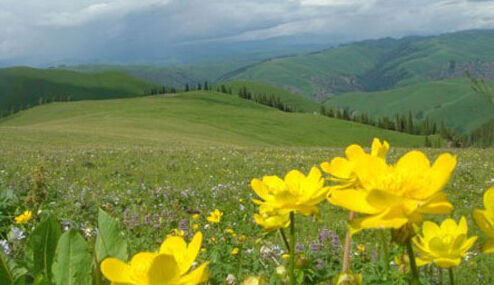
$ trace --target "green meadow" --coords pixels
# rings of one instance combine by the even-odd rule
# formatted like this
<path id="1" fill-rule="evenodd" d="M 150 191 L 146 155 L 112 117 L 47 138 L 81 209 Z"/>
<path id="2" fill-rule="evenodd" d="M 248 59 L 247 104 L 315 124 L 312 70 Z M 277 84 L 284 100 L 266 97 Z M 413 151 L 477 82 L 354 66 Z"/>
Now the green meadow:
<path id="1" fill-rule="evenodd" d="M 19 146 L 62 146 L 66 147 L 90 145 L 100 147 L 107 147 L 137 145 L 163 146 L 184 145 L 209 146 L 227 145 L 244 146 L 342 146 L 352 143 L 366 143 L 373 137 L 380 137 L 400 146 L 419 147 L 424 145 L 424 137 L 405 134 L 340 120 L 333 119 L 310 113 L 287 113 L 240 98 L 235 95 L 228 95 L 206 91 L 199 91 L 172 95 L 163 95 L 124 99 L 52 103 L 30 109 L 6 118 L 0 122 L 0 132 L 4 143 Z"/>
<path id="2" fill-rule="evenodd" d="M 125 99 L 50 103 L 17 113 L 0 121 L 0 230 L 20 259 L 25 242 L 11 237 L 12 218 L 33 205 L 25 200 L 35 191 L 43 190 L 46 194 L 36 207 L 41 211 L 37 218 L 25 225 L 15 225 L 28 234 L 45 215 L 54 214 L 64 226 L 84 234 L 90 245 L 96 238 L 98 208 L 103 209 L 117 222 L 120 235 L 127 237 L 130 256 L 141 250 L 155 250 L 164 238 L 178 228 L 183 230 L 186 238 L 191 238 L 196 224 L 204 234 L 203 249 L 198 258 L 198 262 L 210 260 L 211 284 L 223 284 L 230 273 L 240 280 L 251 275 L 263 274 L 273 284 L 283 284 L 275 269 L 280 265 L 288 266 L 280 236 L 276 234 L 267 235 L 251 220 L 258 207 L 250 200 L 256 196 L 249 185 L 250 179 L 267 175 L 283 176 L 290 169 L 299 169 L 305 173 L 312 167 L 337 156 L 344 156 L 344 147 L 352 143 L 369 146 L 374 136 L 391 142 L 390 161 L 394 161 L 409 149 L 423 146 L 424 138 L 380 129 L 312 114 L 286 113 L 233 96 L 207 91 L 198 91 L 172 95 L 164 95 Z M 468 218 L 469 235 L 477 234 L 481 238 L 457 272 L 458 284 L 493 284 L 494 276 L 490 269 L 494 266 L 494 257 L 478 253 L 485 238 L 471 218 L 471 210 L 482 207 L 482 192 L 494 184 L 494 152 L 490 149 L 422 149 L 433 161 L 440 153 L 450 152 L 458 156 L 458 165 L 445 190 L 455 207 L 452 217 L 458 219 L 462 214 Z M 297 217 L 298 243 L 298 274 L 305 284 L 327 284 L 328 280 L 340 271 L 348 212 L 323 201 L 319 218 Z M 391 273 L 386 273 L 377 232 L 367 231 L 354 236 L 352 270 L 363 274 L 365 284 L 407 284 L 407 279 L 393 263 Z M 431 266 L 422 269 L 423 284 L 438 284 Z M 220 209 L 224 214 L 220 223 L 211 224 L 205 219 L 213 209 Z M 400 247 L 391 244 L 391 258 L 402 253 Z M 438 221 L 446 216 L 427 217 Z M 192 213 L 199 213 L 199 219 L 194 219 Z M 237 238 L 243 235 L 247 238 L 243 242 Z M 330 237 L 320 238 L 325 231 Z M 231 254 L 236 247 L 240 254 Z"/>

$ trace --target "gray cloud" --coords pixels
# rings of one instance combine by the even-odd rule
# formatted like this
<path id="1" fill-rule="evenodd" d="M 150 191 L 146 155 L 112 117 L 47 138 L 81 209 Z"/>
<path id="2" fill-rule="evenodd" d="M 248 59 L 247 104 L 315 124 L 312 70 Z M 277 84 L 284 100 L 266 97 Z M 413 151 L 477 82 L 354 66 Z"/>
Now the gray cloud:
<path id="1" fill-rule="evenodd" d="M 220 44 L 235 45 L 256 41 L 264 41 L 269 49 L 269 39 L 283 38 L 303 39 L 304 43 L 323 42 L 332 43 L 389 36 L 399 37 L 413 34 L 424 35 L 468 29 L 494 27 L 494 1 L 466 0 L 312 0 L 241 0 L 81 0 L 1 0 L 0 5 L 0 62 L 14 64 L 39 64 L 58 61 L 67 61 L 126 58 L 130 61 L 147 58 L 171 58 L 183 45 L 213 48 Z"/>

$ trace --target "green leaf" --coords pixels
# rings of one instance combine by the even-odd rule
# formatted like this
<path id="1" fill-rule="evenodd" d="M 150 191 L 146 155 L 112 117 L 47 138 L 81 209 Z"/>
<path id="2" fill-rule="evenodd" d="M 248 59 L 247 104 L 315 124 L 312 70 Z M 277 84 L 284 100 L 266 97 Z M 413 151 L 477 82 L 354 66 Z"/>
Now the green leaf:
<path id="1" fill-rule="evenodd" d="M 52 273 L 51 268 L 55 254 L 57 244 L 61 234 L 61 231 L 59 223 L 55 217 L 50 216 L 39 224 L 31 234 L 28 239 L 25 254 L 27 263 L 31 265 L 30 271 L 34 276 L 41 274 L 45 276 L 47 280 L 51 280 Z"/>
<path id="2" fill-rule="evenodd" d="M 11 285 L 17 285 L 24 284 L 24 276 L 28 271 L 24 268 L 17 267 L 14 261 L 6 255 L 0 249 L 0 284 Z"/>
<path id="3" fill-rule="evenodd" d="M 87 284 L 90 285 L 92 281 L 92 257 L 88 249 L 88 244 L 80 234 L 74 230 L 63 233 L 58 243 L 56 251 L 55 258 L 52 268 L 54 283 L 58 285 L 83 285 Z"/>
<path id="4" fill-rule="evenodd" d="M 33 285 L 51 285 L 51 284 L 45 275 L 40 274 L 38 275 L 37 275 L 34 281 Z"/>
<path id="5" fill-rule="evenodd" d="M 127 262 L 128 256 L 127 241 L 120 233 L 117 224 L 106 212 L 99 208 L 98 219 L 98 233 L 95 246 L 96 258 L 98 265 L 105 257 L 114 257 L 122 260 Z"/>

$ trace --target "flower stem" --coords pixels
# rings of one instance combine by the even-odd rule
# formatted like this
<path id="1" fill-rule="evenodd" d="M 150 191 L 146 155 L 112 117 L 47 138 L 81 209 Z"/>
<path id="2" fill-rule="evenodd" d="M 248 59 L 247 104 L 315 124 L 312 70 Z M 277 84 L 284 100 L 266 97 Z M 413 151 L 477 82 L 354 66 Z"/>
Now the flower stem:
<path id="1" fill-rule="evenodd" d="M 390 264 L 389 258 L 389 254 L 388 243 L 386 242 L 384 230 L 379 230 L 379 233 L 382 245 L 384 256 L 384 263 L 387 274 L 391 273 L 390 272 L 390 267 L 389 262 Z"/>
<path id="2" fill-rule="evenodd" d="M 280 229 L 280 233 L 285 246 L 288 251 L 290 251 L 290 246 L 288 240 L 284 231 L 281 227 Z"/>
<path id="3" fill-rule="evenodd" d="M 438 284 L 441 285 L 443 284 L 443 270 L 439 267 L 437 267 L 438 271 Z"/>
<path id="4" fill-rule="evenodd" d="M 343 265 L 342 270 L 343 273 L 348 271 L 350 268 L 350 259 L 351 241 L 351 237 L 350 230 L 347 230 L 344 247 Z M 349 215 L 349 222 L 351 222 L 352 221 L 354 216 L 354 212 L 351 211 Z"/>
<path id="5" fill-rule="evenodd" d="M 417 267 L 414 253 L 412 245 L 411 238 L 408 238 L 406 244 L 407 249 L 409 257 L 410 264 L 412 275 L 412 284 L 416 285 L 420 284 L 419 275 L 419 273 Z"/>
<path id="6" fill-rule="evenodd" d="M 456 284 L 456 280 L 455 280 L 453 268 L 449 268 L 448 271 L 449 271 L 450 285 L 454 285 Z"/>
<path id="7" fill-rule="evenodd" d="M 289 273 L 290 281 L 290 285 L 294 285 L 295 283 L 295 246 L 296 242 L 295 233 L 295 217 L 294 212 L 290 212 L 290 268 Z"/>

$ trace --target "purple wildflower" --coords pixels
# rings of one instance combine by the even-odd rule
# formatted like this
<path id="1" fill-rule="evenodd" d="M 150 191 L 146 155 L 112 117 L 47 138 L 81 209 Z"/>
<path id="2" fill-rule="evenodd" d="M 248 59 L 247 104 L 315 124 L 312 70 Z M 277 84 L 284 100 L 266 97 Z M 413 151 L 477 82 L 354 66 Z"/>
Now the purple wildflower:
<path id="1" fill-rule="evenodd" d="M 0 245 L 2 248 L 4 253 L 8 255 L 9 255 L 13 252 L 12 251 L 7 241 L 2 239 L 1 241 L 0 239 Z"/>
<path id="2" fill-rule="evenodd" d="M 15 239 L 20 240 L 24 239 L 25 237 L 25 236 L 24 232 L 20 229 L 16 227 L 13 227 L 11 230 L 11 231 L 13 234 L 15 238 Z"/>

